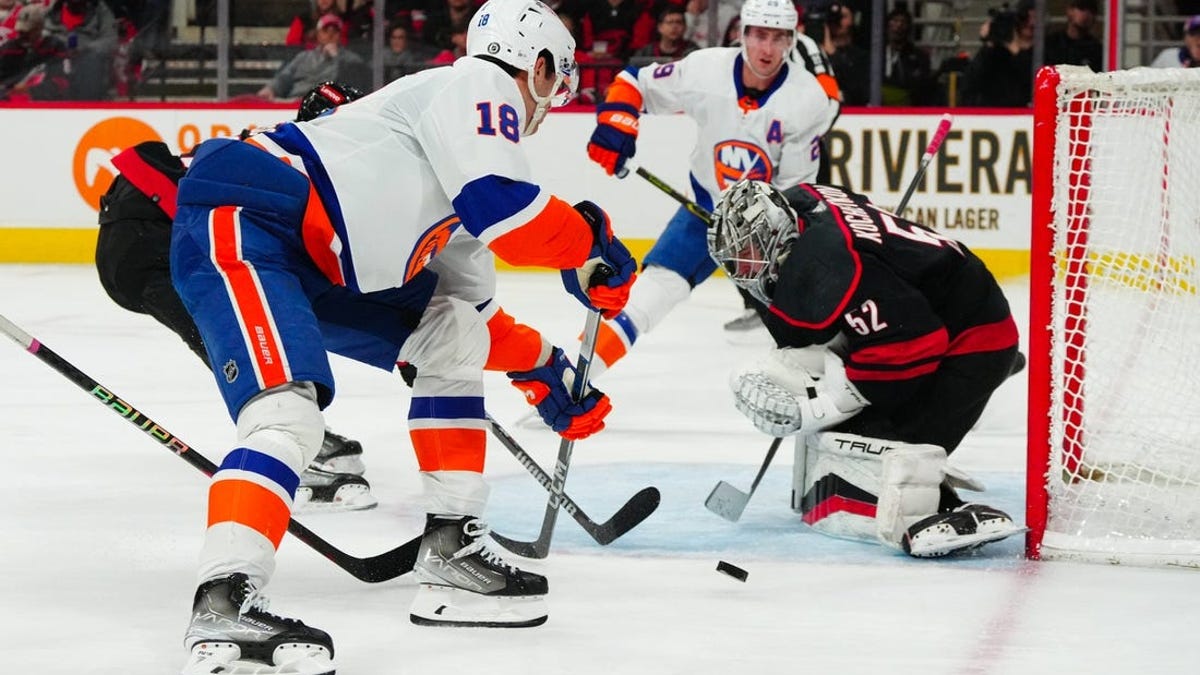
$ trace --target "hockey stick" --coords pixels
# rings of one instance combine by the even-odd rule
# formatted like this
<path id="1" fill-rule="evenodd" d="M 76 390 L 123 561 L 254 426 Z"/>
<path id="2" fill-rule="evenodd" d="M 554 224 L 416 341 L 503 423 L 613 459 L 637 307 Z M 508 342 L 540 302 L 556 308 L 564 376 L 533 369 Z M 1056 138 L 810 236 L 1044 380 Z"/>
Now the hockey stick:
<path id="1" fill-rule="evenodd" d="M 712 215 L 709 211 L 673 188 L 658 177 L 641 166 L 633 166 L 634 172 L 652 185 L 677 201 L 691 213 L 702 220 L 707 225 L 711 225 Z M 631 164 L 627 163 L 618 174 L 618 178 L 623 178 L 629 174 Z"/>
<path id="2" fill-rule="evenodd" d="M 167 449 L 206 475 L 211 477 L 219 468 L 214 463 L 170 432 L 7 319 L 0 314 L 0 330 L 40 360 L 89 393 L 101 404 L 125 418 Z M 366 558 L 354 557 L 337 548 L 292 518 L 288 525 L 288 531 L 298 539 L 359 580 L 369 583 L 383 582 L 410 572 L 414 566 L 422 537 L 418 536 L 396 548 L 379 555 Z"/>
<path id="3" fill-rule="evenodd" d="M 522 557 L 538 559 L 545 558 L 548 554 L 559 508 L 563 503 L 565 495 L 565 483 L 574 444 L 573 440 L 563 439 L 560 445 L 553 477 L 550 482 L 548 503 L 539 535 L 534 541 L 524 542 L 493 534 L 491 535 L 507 549 Z M 576 365 L 576 378 L 572 385 L 571 398 L 576 401 L 582 397 L 588 378 L 601 318 L 600 312 L 589 311 L 585 325 L 581 346 Z"/>
<path id="4" fill-rule="evenodd" d="M 930 141 L 921 159 L 917 173 L 909 185 L 902 199 L 896 209 L 896 215 L 903 217 L 903 212 L 932 159 L 939 149 L 950 129 L 952 121 L 952 116 L 946 112 L 941 118 L 933 136 Z"/>
<path id="5" fill-rule="evenodd" d="M 724 480 L 718 482 L 704 502 L 705 507 L 712 512 L 731 522 L 737 522 L 740 518 L 749 501 L 759 485 L 783 440 L 780 436 L 773 440 L 768 450 L 761 466 L 751 485 L 749 492 L 743 492 Z"/>
<path id="6" fill-rule="evenodd" d="M 642 489 L 631 498 L 605 523 L 597 523 L 586 515 L 574 500 L 564 492 L 559 497 L 559 505 L 600 545 L 607 545 L 634 528 L 654 512 L 659 505 L 661 496 L 657 488 L 652 486 Z M 536 479 L 553 496 L 553 480 L 519 444 L 488 414 L 487 419 L 491 426 L 492 432 L 510 452 Z M 493 538 L 504 547 L 515 552 L 514 546 L 525 547 L 523 543 L 492 532 Z"/>

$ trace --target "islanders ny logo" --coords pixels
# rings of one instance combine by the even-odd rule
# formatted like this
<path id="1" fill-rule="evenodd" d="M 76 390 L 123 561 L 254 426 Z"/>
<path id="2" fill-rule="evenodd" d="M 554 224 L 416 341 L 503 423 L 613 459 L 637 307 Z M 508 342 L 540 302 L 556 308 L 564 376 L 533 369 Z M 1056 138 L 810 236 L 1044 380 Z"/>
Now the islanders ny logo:
<path id="1" fill-rule="evenodd" d="M 754 144 L 736 140 L 719 142 L 714 148 L 714 172 L 719 190 L 724 191 L 740 180 L 749 179 L 770 182 L 773 176 L 773 166 L 765 150 Z"/>
<path id="2" fill-rule="evenodd" d="M 74 153 L 72 171 L 75 186 L 83 200 L 98 211 L 100 198 L 108 189 L 118 172 L 112 165 L 112 158 L 125 149 L 143 141 L 162 140 L 157 131 L 142 121 L 128 117 L 112 117 L 99 122 L 86 131 L 79 140 Z"/>

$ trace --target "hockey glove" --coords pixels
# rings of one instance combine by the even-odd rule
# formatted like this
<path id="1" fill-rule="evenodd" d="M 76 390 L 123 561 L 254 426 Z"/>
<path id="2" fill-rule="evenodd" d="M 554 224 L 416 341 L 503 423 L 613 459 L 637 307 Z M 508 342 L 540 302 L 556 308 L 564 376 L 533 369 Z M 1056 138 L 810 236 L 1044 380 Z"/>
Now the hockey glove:
<path id="1" fill-rule="evenodd" d="M 576 369 L 567 359 L 561 348 L 555 347 L 548 362 L 543 366 L 526 371 L 511 371 L 507 373 L 514 385 L 524 393 L 528 402 L 535 406 L 545 423 L 564 438 L 570 440 L 580 440 L 604 428 L 603 418 L 613 409 L 608 396 L 586 384 L 580 401 L 571 400 L 570 390 L 577 375 Z"/>
<path id="2" fill-rule="evenodd" d="M 565 270 L 561 272 L 565 288 L 591 310 L 602 312 L 606 318 L 614 318 L 626 304 L 636 274 L 637 264 L 623 243 L 612 234 L 611 223 L 606 213 L 592 202 L 584 201 L 574 206 L 592 229 L 594 239 L 588 260 L 579 268 Z"/>
<path id="3" fill-rule="evenodd" d="M 627 103 L 602 103 L 597 106 L 597 126 L 590 139 L 587 148 L 589 158 L 602 166 L 610 176 L 623 169 L 626 160 L 635 155 L 639 121 L 639 111 L 633 106 Z"/>

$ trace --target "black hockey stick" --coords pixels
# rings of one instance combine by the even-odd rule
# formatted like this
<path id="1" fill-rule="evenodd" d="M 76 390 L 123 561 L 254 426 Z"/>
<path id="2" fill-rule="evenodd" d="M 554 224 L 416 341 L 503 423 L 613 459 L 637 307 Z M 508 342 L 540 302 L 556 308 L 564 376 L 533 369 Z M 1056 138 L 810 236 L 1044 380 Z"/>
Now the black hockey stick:
<path id="1" fill-rule="evenodd" d="M 946 112 L 940 119 L 938 126 L 925 151 L 920 161 L 918 171 L 911 182 L 896 209 L 896 215 L 903 217 L 903 212 L 932 159 L 936 154 L 949 131 L 952 123 L 952 116 Z"/>
<path id="2" fill-rule="evenodd" d="M 673 188 L 658 177 L 641 166 L 635 166 L 633 171 L 652 185 L 677 201 L 691 213 L 702 220 L 707 225 L 711 225 L 712 215 L 709 211 Z M 621 179 L 628 175 L 630 165 L 628 163 L 617 175 Z"/>
<path id="3" fill-rule="evenodd" d="M 19 344 L 27 351 L 90 394 L 100 403 L 126 419 L 163 446 L 209 477 L 219 469 L 214 463 L 170 432 L 7 319 L 0 314 L 0 330 Z M 366 558 L 354 557 L 337 548 L 292 518 L 287 530 L 298 539 L 359 580 L 369 583 L 383 582 L 410 572 L 414 566 L 422 536 L 418 536 L 396 548 L 379 555 Z"/>
<path id="4" fill-rule="evenodd" d="M 738 521 L 765 474 L 783 439 L 777 436 L 771 444 L 760 468 L 751 485 L 749 492 L 743 492 L 725 481 L 719 481 L 704 502 L 705 507 L 712 512 L 731 522 Z"/>
<path id="5" fill-rule="evenodd" d="M 558 499 L 559 506 L 571 515 L 580 526 L 600 545 L 607 545 L 635 527 L 653 513 L 660 504 L 661 496 L 657 488 L 652 486 L 642 489 L 631 498 L 605 523 L 597 523 L 585 514 L 575 501 L 563 491 Z M 493 433 L 526 470 L 530 472 L 545 489 L 551 492 L 551 499 L 554 499 L 553 480 L 536 462 L 489 414 L 487 418 Z M 492 532 L 493 538 L 504 547 L 520 555 L 529 550 L 532 544 L 514 540 Z"/>
<path id="6" fill-rule="evenodd" d="M 574 444 L 573 440 L 563 439 L 560 445 L 554 472 L 549 489 L 549 498 L 539 536 L 532 542 L 524 542 L 498 536 L 493 533 L 493 537 L 506 548 L 514 553 L 523 557 L 538 559 L 544 558 L 548 555 L 559 508 L 563 503 L 567 474 Z M 576 365 L 576 378 L 572 386 L 572 399 L 578 401 L 582 396 L 587 383 L 601 317 L 599 312 L 589 310 L 585 326 L 581 346 Z"/>

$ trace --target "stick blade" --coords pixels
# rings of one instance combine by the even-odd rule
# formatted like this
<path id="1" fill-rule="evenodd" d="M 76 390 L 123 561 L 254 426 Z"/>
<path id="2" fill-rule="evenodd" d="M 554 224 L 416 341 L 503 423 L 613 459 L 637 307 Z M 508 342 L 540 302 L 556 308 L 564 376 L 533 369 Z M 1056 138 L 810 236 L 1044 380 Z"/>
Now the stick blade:
<path id="1" fill-rule="evenodd" d="M 638 492 L 615 514 L 607 521 L 601 524 L 593 531 L 586 527 L 599 545 L 606 545 L 622 536 L 637 526 L 652 514 L 659 507 L 661 500 L 661 494 L 657 488 L 650 486 Z"/>
<path id="2" fill-rule="evenodd" d="M 720 481 L 709 494 L 704 503 L 706 509 L 731 522 L 738 522 L 749 500 L 750 496 L 725 481 Z"/>
<path id="3" fill-rule="evenodd" d="M 531 559 L 542 559 L 547 557 L 549 550 L 549 543 L 548 539 L 543 547 L 541 540 L 531 542 L 527 542 L 511 539 L 493 531 L 489 534 L 497 543 L 512 553 L 518 556 Z"/>

